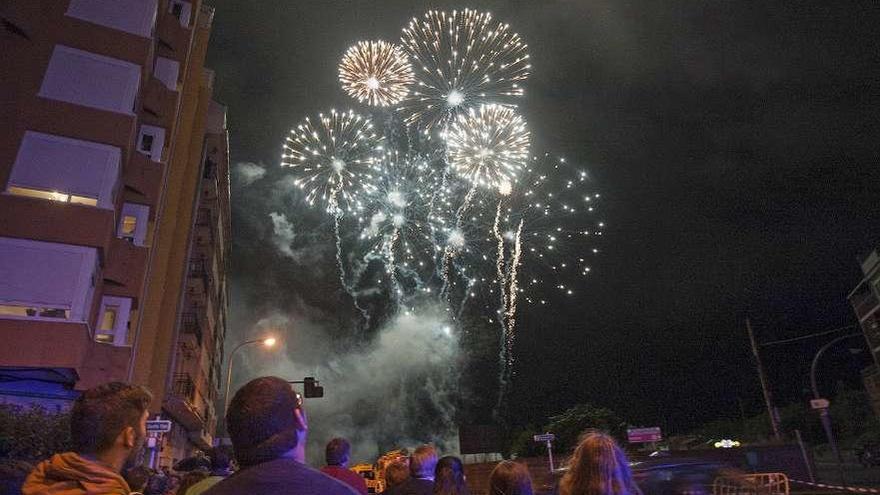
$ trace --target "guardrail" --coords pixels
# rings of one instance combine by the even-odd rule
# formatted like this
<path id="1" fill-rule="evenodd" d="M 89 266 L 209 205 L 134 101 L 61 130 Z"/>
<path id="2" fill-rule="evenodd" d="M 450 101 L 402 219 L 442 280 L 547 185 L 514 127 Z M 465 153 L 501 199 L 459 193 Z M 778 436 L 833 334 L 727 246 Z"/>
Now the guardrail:
<path id="1" fill-rule="evenodd" d="M 782 473 L 757 473 L 755 474 L 728 476 L 724 476 L 716 478 L 713 484 L 713 495 L 790 495 L 790 487 L 789 480 L 786 474 Z"/>

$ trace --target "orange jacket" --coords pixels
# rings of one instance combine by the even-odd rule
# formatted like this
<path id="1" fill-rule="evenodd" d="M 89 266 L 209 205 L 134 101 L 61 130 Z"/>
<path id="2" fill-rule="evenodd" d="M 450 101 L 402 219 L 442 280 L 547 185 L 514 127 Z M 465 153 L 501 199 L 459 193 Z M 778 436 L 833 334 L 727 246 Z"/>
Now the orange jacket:
<path id="1" fill-rule="evenodd" d="M 122 476 L 103 464 L 88 460 L 73 452 L 55 455 L 50 459 L 39 464 L 28 476 L 22 488 L 22 495 L 129 495 L 131 491 L 128 485 Z"/>

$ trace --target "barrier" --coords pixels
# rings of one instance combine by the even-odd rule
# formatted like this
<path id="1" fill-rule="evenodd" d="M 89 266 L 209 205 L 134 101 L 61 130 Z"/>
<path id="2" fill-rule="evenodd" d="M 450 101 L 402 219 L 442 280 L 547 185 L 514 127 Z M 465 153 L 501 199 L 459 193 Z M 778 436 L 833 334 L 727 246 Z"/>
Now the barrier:
<path id="1" fill-rule="evenodd" d="M 791 479 L 791 482 L 805 485 L 818 488 L 828 489 L 854 493 L 880 494 L 880 489 L 874 488 L 857 487 L 837 485 L 804 481 L 795 479 Z"/>
<path id="2" fill-rule="evenodd" d="M 786 474 L 782 473 L 759 473 L 755 474 L 730 476 L 723 476 L 715 479 L 713 483 L 713 495 L 790 495 L 790 489 L 789 480 Z"/>

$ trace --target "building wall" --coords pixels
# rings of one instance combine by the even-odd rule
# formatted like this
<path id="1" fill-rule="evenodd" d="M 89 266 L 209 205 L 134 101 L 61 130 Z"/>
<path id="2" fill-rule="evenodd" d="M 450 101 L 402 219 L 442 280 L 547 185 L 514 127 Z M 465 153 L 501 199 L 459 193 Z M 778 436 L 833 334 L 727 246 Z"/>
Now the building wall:
<path id="1" fill-rule="evenodd" d="M 0 338 L 10 345 L 0 347 L 0 401 L 59 407 L 75 398 L 78 391 L 109 381 L 125 380 L 146 385 L 154 393 L 151 415 L 175 419 L 175 433 L 162 441 L 168 460 L 210 443 L 215 425 L 213 406 L 217 388 L 214 372 L 223 357 L 212 350 L 225 331 L 226 301 L 210 306 L 208 338 L 195 347 L 198 365 L 191 370 L 192 390 L 175 381 L 178 351 L 189 338 L 181 319 L 190 282 L 189 263 L 193 249 L 225 252 L 228 247 L 194 246 L 196 216 L 203 193 L 203 169 L 206 154 L 228 156 L 224 109 L 211 101 L 214 74 L 203 67 L 214 12 L 197 0 L 14 0 L 0 3 L 0 62 L 3 66 L 0 83 L 0 233 Z M 225 163 L 225 214 L 213 217 L 228 224 L 228 157 Z M 225 263 L 212 270 L 210 289 L 224 281 Z"/>

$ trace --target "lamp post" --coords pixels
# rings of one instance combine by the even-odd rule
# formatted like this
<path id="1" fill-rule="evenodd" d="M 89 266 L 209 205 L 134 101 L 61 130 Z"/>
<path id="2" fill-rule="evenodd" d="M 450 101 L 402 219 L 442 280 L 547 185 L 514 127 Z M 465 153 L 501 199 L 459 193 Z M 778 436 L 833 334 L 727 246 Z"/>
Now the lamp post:
<path id="1" fill-rule="evenodd" d="M 836 459 L 841 483 L 846 484 L 841 454 L 833 433 L 830 415 L 827 407 L 820 407 L 818 410 L 823 428 Z M 835 338 L 819 349 L 813 359 L 810 370 L 810 378 L 813 395 L 815 400 L 822 399 L 817 386 L 816 371 L 819 360 L 825 351 L 837 343 L 852 337 L 862 336 L 862 333 L 854 333 Z"/>
<path id="2" fill-rule="evenodd" d="M 260 343 L 267 347 L 273 347 L 276 343 L 276 339 L 273 337 L 266 337 L 266 338 L 251 340 L 240 343 L 232 350 L 228 358 L 226 382 L 224 396 L 224 408 L 223 412 L 225 417 L 227 411 L 230 399 L 229 395 L 230 392 L 232 373 L 235 353 L 243 347 L 247 345 Z"/>

